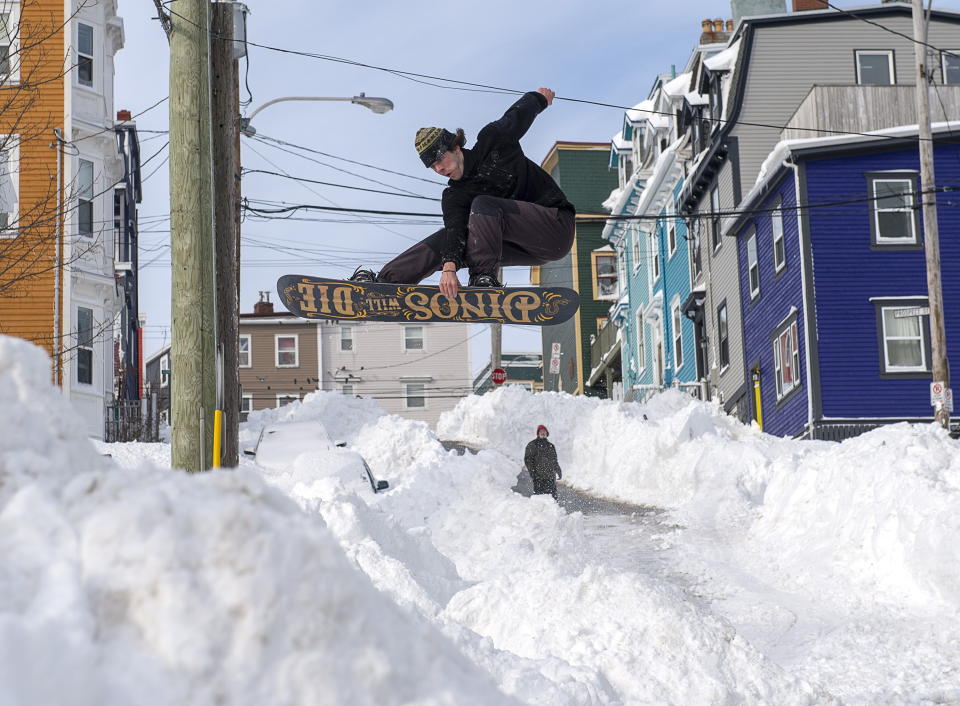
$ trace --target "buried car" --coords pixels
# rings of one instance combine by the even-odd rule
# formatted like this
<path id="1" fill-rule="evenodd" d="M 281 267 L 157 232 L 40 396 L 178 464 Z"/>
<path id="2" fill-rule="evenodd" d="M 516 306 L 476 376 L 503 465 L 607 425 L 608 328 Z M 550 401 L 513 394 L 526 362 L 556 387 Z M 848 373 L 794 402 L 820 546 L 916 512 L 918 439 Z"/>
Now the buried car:
<path id="1" fill-rule="evenodd" d="M 312 421 L 271 424 L 263 428 L 254 449 L 245 449 L 243 454 L 253 457 L 258 465 L 270 471 L 281 473 L 291 473 L 306 481 L 310 478 L 337 477 L 347 486 L 359 481 L 369 484 L 375 494 L 390 487 L 388 481 L 375 479 L 367 463 L 359 453 L 346 448 L 346 442 L 331 441 L 322 422 Z"/>

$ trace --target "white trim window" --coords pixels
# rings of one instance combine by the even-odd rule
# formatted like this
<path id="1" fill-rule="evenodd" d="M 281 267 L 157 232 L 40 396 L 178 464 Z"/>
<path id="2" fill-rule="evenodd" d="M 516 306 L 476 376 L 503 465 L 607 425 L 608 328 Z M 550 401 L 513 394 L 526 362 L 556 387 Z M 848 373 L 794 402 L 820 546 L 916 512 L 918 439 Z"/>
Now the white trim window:
<path id="1" fill-rule="evenodd" d="M 251 334 L 240 334 L 238 344 L 238 367 L 243 368 L 248 368 L 252 367 L 252 338 Z"/>
<path id="2" fill-rule="evenodd" d="M 677 228 L 676 221 L 676 217 L 670 219 L 668 229 L 668 254 L 671 259 L 676 252 L 677 248 L 677 237 L 676 232 Z"/>
<path id="3" fill-rule="evenodd" d="M 916 213 L 914 206 L 914 180 L 910 178 L 878 178 L 871 178 L 873 232 L 874 230 L 876 244 L 891 244 L 908 245 L 917 243 Z"/>
<path id="4" fill-rule="evenodd" d="M 403 385 L 404 409 L 425 409 L 427 405 L 426 402 L 426 387 L 425 383 L 406 383 Z"/>
<path id="5" fill-rule="evenodd" d="M 616 261 L 618 256 L 607 245 L 606 248 L 596 250 L 591 253 L 594 296 L 594 300 L 615 300 L 618 296 L 619 287 L 618 282 L 618 275 L 619 269 Z"/>
<path id="6" fill-rule="evenodd" d="M 16 14 L 17 3 L 3 3 L 5 12 L 0 13 L 0 83 L 14 83 L 19 79 L 18 42 L 18 36 L 19 28 Z"/>
<path id="7" fill-rule="evenodd" d="M 253 411 L 253 394 L 244 394 L 241 396 L 240 413 L 240 421 L 246 421 L 249 413 Z"/>
<path id="8" fill-rule="evenodd" d="M 638 309 L 636 313 L 636 359 L 638 366 L 637 374 L 645 372 L 646 367 L 646 327 L 643 316 L 642 311 Z"/>
<path id="9" fill-rule="evenodd" d="M 891 85 L 895 83 L 894 50 L 855 50 L 856 75 L 857 85 Z"/>
<path id="10" fill-rule="evenodd" d="M 342 352 L 354 352 L 354 344 L 353 327 L 348 325 L 339 325 L 340 331 L 339 350 Z"/>
<path id="11" fill-rule="evenodd" d="M 425 348 L 425 335 L 423 326 L 403 326 L 403 342 L 405 351 L 422 352 Z"/>
<path id="12" fill-rule="evenodd" d="M 632 246 L 633 270 L 635 274 L 639 269 L 642 263 L 641 234 L 639 227 L 638 228 L 635 224 L 631 226 Z"/>
<path id="13" fill-rule="evenodd" d="M 295 394 L 284 393 L 280 393 L 276 395 L 276 407 L 279 408 L 285 405 L 290 403 L 299 401 L 300 399 L 299 395 Z"/>
<path id="14" fill-rule="evenodd" d="M 674 371 L 679 371 L 682 367 L 684 362 L 682 336 L 682 316 L 680 302 L 676 301 L 672 307 L 672 330 L 674 346 Z"/>
<path id="15" fill-rule="evenodd" d="M 77 350 L 75 358 L 76 362 L 76 381 L 81 384 L 92 385 L 94 372 L 94 325 L 93 310 L 86 307 L 77 307 L 76 334 L 76 340 Z"/>
<path id="16" fill-rule="evenodd" d="M 77 185 L 77 234 L 86 238 L 92 238 L 94 234 L 94 165 L 92 161 L 80 158 L 78 162 L 78 168 L 76 181 Z"/>
<path id="17" fill-rule="evenodd" d="M 952 50 L 949 54 L 945 53 L 942 54 L 942 83 L 949 85 L 960 85 L 960 50 Z"/>
<path id="18" fill-rule="evenodd" d="M 168 388 L 170 384 L 170 358 L 169 354 L 163 354 L 159 360 L 159 370 L 160 388 Z"/>
<path id="19" fill-rule="evenodd" d="M 82 86 L 94 88 L 94 49 L 95 45 L 94 38 L 94 26 L 78 21 L 77 26 L 77 63 L 76 70 L 77 82 Z"/>
<path id="20" fill-rule="evenodd" d="M 660 278 L 661 272 L 660 249 L 659 250 L 660 240 L 660 227 L 658 223 L 654 228 L 649 237 L 650 257 L 652 278 L 651 276 L 651 286 Z"/>
<path id="21" fill-rule="evenodd" d="M 299 367 L 299 347 L 298 334 L 275 334 L 275 366 L 278 368 L 294 368 Z"/>
<path id="22" fill-rule="evenodd" d="M 897 373 L 928 372 L 926 345 L 922 315 L 906 316 L 896 316 L 904 306 L 892 306 L 890 307 L 881 307 L 882 317 L 881 323 L 884 361 L 883 373 Z"/>
<path id="23" fill-rule="evenodd" d="M 340 390 L 341 394 L 345 396 L 354 396 L 354 385 L 348 383 L 346 384 L 342 384 Z"/>
<path id="24" fill-rule="evenodd" d="M 720 248 L 722 243 L 719 188 L 715 186 L 710 193 L 710 206 L 711 210 L 710 221 L 711 243 L 714 251 Z"/>
<path id="25" fill-rule="evenodd" d="M 755 299 L 760 294 L 760 283 L 758 255 L 755 229 L 747 239 L 747 251 L 748 277 L 750 298 Z"/>
<path id="26" fill-rule="evenodd" d="M 19 204 L 19 141 L 17 137 L 12 135 L 1 135 L 0 140 L 0 240 L 16 238 L 18 234 Z"/>
<path id="27" fill-rule="evenodd" d="M 729 345 L 728 312 L 725 300 L 717 309 L 717 329 L 718 357 L 721 373 L 728 369 L 730 362 Z"/>
<path id="28" fill-rule="evenodd" d="M 786 264 L 785 253 L 784 225 L 783 210 L 779 208 L 773 212 L 771 217 L 772 235 L 772 241 L 775 273 L 779 273 L 784 269 Z"/>
<path id="29" fill-rule="evenodd" d="M 800 368 L 797 322 L 793 321 L 774 338 L 773 345 L 773 351 L 777 399 L 780 400 L 799 386 Z"/>

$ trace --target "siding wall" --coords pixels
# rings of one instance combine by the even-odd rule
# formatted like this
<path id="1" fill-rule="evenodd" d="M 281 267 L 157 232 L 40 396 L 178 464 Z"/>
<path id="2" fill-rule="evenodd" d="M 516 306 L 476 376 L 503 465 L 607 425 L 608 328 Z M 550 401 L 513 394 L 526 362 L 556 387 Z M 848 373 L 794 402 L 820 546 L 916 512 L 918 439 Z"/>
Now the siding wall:
<path id="1" fill-rule="evenodd" d="M 807 423 L 809 391 L 806 376 L 805 325 L 801 270 L 801 245 L 796 214 L 795 182 L 792 169 L 778 187 L 766 198 L 754 206 L 758 210 L 774 209 L 781 203 L 786 210 L 783 217 L 785 266 L 778 274 L 774 269 L 772 217 L 768 212 L 750 219 L 738 230 L 737 244 L 741 266 L 739 280 L 743 315 L 745 360 L 748 381 L 752 367 L 758 366 L 760 371 L 761 399 L 764 431 L 774 435 L 791 436 L 799 434 Z M 778 401 L 777 397 L 773 346 L 778 327 L 794 311 L 798 329 L 798 342 L 800 353 L 799 387 Z M 747 249 L 748 237 L 755 232 L 756 238 L 760 284 L 760 293 L 753 299 L 750 295 Z M 756 414 L 751 380 L 749 400 L 754 419 Z"/>
<path id="2" fill-rule="evenodd" d="M 277 394 L 289 394 L 301 397 L 318 388 L 319 364 L 317 341 L 318 324 L 292 318 L 282 324 L 246 323 L 241 319 L 238 333 L 251 335 L 251 368 L 240 368 L 239 374 L 243 395 L 253 395 L 252 409 L 257 410 L 277 407 Z M 299 364 L 293 368 L 281 368 L 276 366 L 275 347 L 275 338 L 278 334 L 298 336 Z"/>
<path id="3" fill-rule="evenodd" d="M 881 379 L 877 317 L 870 297 L 926 296 L 925 263 L 923 249 L 904 251 L 875 251 L 870 248 L 869 205 L 863 203 L 810 211 L 811 237 L 815 281 L 823 416 L 829 418 L 902 417 L 932 416 L 929 400 L 930 373 L 914 379 Z M 837 195 L 866 196 L 866 172 L 899 169 L 919 170 L 916 148 L 855 156 L 826 158 L 806 161 L 808 200 L 812 202 L 836 200 Z M 951 370 L 960 370 L 960 237 L 960 210 L 944 204 L 951 200 L 949 195 L 939 194 L 938 206 L 946 335 Z M 960 146 L 939 144 L 934 148 L 937 183 L 955 183 L 960 180 Z"/>

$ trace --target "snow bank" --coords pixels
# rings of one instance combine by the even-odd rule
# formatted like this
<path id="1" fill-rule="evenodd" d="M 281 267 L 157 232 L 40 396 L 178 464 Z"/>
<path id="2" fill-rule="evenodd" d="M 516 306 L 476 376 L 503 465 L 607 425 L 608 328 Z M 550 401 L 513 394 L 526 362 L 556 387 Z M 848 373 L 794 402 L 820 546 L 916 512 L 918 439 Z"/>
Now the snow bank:
<path id="1" fill-rule="evenodd" d="M 190 475 L 123 458 L 123 469 L 96 453 L 59 392 L 51 386 L 43 352 L 0 335 L 0 427 L 10 431 L 0 441 L 0 703 L 70 706 L 251 704 L 460 704 L 464 693 L 475 703 L 511 703 L 487 675 L 436 627 L 405 612 L 358 571 L 319 516 L 308 513 L 249 470 Z M 358 407 L 345 399 L 331 405 L 342 419 Z"/>

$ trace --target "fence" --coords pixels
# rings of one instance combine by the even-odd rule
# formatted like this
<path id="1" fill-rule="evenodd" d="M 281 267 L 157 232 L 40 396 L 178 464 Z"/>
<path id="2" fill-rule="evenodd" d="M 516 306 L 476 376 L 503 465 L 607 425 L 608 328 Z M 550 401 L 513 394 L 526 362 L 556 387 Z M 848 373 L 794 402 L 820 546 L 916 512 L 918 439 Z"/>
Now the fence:
<path id="1" fill-rule="evenodd" d="M 707 384 L 706 380 L 702 380 L 697 382 L 680 382 L 676 381 L 671 385 L 639 384 L 633 386 L 632 389 L 633 394 L 632 401 L 639 402 L 644 402 L 655 394 L 671 388 L 680 389 L 687 392 L 694 398 L 704 400 L 708 399 Z"/>
<path id="2" fill-rule="evenodd" d="M 159 416 L 157 406 L 157 397 L 155 393 L 145 399 L 139 400 L 122 400 L 106 406 L 105 411 L 104 440 L 109 443 L 138 441 L 143 442 L 156 442 L 160 441 L 159 430 Z"/>

